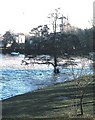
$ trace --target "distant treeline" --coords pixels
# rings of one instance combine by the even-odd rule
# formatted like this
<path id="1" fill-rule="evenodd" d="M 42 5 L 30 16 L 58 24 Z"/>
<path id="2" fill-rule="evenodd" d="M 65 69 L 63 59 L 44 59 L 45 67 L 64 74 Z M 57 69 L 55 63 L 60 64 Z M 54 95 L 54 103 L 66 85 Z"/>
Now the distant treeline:
<path id="1" fill-rule="evenodd" d="M 42 54 L 47 54 L 52 55 L 56 54 L 59 55 L 63 55 L 64 53 L 72 55 L 87 54 L 94 51 L 94 41 L 93 36 L 95 33 L 95 27 L 88 29 L 81 30 L 83 29 L 78 29 L 71 32 L 65 32 L 61 33 L 61 32 L 52 33 L 43 34 L 39 36 L 35 35 L 30 37 L 31 36 L 27 37 L 26 36 L 25 43 L 17 43 L 14 37 L 14 35 L 9 32 L 9 31 L 3 35 L 3 42 L 2 40 L 3 45 L 2 49 L 2 53 L 9 53 L 13 51 L 18 52 L 25 54 L 35 54 L 33 55 Z M 7 45 L 10 44 L 10 46 Z M 46 31 L 44 32 L 46 33 Z"/>
<path id="2" fill-rule="evenodd" d="M 33 36 L 30 38 L 26 38 L 25 47 L 25 53 L 28 54 L 48 54 L 53 55 L 51 54 L 64 55 L 62 54 L 66 53 L 70 55 L 75 55 L 88 54 L 89 52 L 93 52 L 93 33 L 94 29 L 92 28 L 90 29 L 84 29 L 86 30 L 77 29 L 77 30 L 70 33 L 65 33 L 67 32 L 62 33 L 58 32 L 57 33 L 53 33 L 47 34 L 49 35 L 45 37 L 39 36 L 40 37 L 34 36 Z"/>

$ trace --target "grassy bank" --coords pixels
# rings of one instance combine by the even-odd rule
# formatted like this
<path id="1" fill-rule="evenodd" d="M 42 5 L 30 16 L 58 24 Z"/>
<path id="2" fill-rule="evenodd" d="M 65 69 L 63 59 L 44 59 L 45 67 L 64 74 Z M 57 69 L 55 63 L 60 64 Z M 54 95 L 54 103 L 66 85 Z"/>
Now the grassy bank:
<path id="1" fill-rule="evenodd" d="M 94 100 L 94 92 L 95 80 L 95 76 L 93 76 L 93 81 L 87 86 L 81 87 L 83 88 L 78 88 L 76 84 L 75 80 L 70 81 L 58 84 L 40 89 L 36 91 L 13 97 L 14 98 L 12 98 L 2 101 L 2 106 L 3 110 L 2 111 L 3 115 L 3 119 L 1 120 L 18 120 L 39 119 L 44 120 L 42 119 L 67 120 L 73 120 L 77 118 L 83 120 L 81 119 L 90 120 L 94 119 L 94 106 L 93 108 Z M 80 114 L 80 104 L 79 99 L 80 93 L 80 89 L 84 89 L 85 90 L 83 100 L 83 107 L 84 113 L 82 117 Z M 89 80 L 92 79 L 92 76 L 89 76 Z M 87 78 L 88 80 L 88 77 Z"/>

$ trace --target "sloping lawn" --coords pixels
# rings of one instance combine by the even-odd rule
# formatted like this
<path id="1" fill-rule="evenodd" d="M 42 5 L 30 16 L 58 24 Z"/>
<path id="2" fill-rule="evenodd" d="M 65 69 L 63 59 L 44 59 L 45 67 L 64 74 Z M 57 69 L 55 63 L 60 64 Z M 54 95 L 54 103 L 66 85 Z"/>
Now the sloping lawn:
<path id="1" fill-rule="evenodd" d="M 95 76 L 88 76 L 92 78 L 93 77 L 93 81 L 87 86 L 83 86 L 85 87 L 79 89 L 76 85 L 76 84 L 75 80 L 64 82 L 65 83 L 56 84 L 52 86 L 46 87 L 42 89 L 37 90 L 33 92 L 27 93 L 22 95 L 16 96 L 12 98 L 2 101 L 2 111 L 3 119 L 1 120 L 26 120 L 30 119 L 30 120 L 34 119 L 38 119 L 45 120 L 43 119 L 66 120 L 82 119 L 89 120 L 94 120 L 95 115 L 94 114 L 94 109 L 93 105 L 95 101 L 94 100 L 94 95 L 95 89 L 94 91 L 95 83 Z M 84 89 L 85 89 L 85 91 L 83 99 L 83 107 L 84 113 L 82 117 L 80 114 L 80 102 L 79 102 L 80 89 Z"/>

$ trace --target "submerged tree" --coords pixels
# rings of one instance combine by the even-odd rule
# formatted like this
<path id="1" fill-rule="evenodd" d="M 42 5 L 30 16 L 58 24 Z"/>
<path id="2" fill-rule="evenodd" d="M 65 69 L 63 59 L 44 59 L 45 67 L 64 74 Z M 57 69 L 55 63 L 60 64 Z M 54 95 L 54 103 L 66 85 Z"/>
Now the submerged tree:
<path id="1" fill-rule="evenodd" d="M 54 13 L 49 14 L 48 18 L 50 18 L 52 22 L 53 30 L 53 50 L 54 64 L 54 73 L 59 73 L 59 69 L 57 67 L 58 65 L 57 60 L 58 56 L 58 52 L 57 49 L 58 51 L 57 39 L 58 41 L 57 37 L 58 33 L 57 35 L 57 22 L 59 18 L 60 20 L 60 18 L 59 14 L 60 15 L 59 9 L 60 11 L 60 8 L 56 9 L 55 9 Z M 62 27 L 63 27 L 63 26 L 62 25 Z"/>
<path id="2" fill-rule="evenodd" d="M 62 31 L 63 32 L 58 32 L 57 29 L 57 24 L 59 27 L 59 24 L 57 22 L 60 17 L 59 14 L 60 16 L 59 11 L 59 9 L 55 9 L 54 13 L 51 13 L 49 17 L 51 20 L 52 18 L 53 32 L 49 33 L 49 27 L 47 25 L 41 26 L 39 26 L 34 29 L 34 27 L 31 31 L 31 35 L 32 34 L 34 35 L 30 37 L 32 38 L 27 39 L 29 38 L 26 39 L 25 47 L 26 55 L 29 59 L 31 63 L 32 65 L 32 63 L 43 64 L 51 64 L 54 68 L 54 73 L 60 73 L 58 66 L 60 66 L 60 60 L 64 59 L 64 58 L 68 57 L 72 54 L 75 54 L 75 52 L 77 48 L 78 37 L 75 35 L 68 33 L 66 33 Z M 33 58 L 37 59 L 36 62 L 30 59 L 35 59 Z M 23 63 L 27 64 L 26 62 L 28 61 L 23 60 Z M 39 56 L 39 61 L 37 61 L 38 59 L 38 54 Z M 49 56 L 50 57 L 46 57 L 45 55 Z M 40 55 L 44 55 L 44 56 L 40 56 Z M 63 65 L 64 67 L 64 64 Z"/>

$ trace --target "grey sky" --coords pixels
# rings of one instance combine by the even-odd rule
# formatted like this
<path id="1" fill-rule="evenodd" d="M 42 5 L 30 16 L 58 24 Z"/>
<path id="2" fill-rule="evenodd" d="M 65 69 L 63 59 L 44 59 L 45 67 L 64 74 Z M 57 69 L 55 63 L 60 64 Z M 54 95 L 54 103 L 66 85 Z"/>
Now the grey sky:
<path id="1" fill-rule="evenodd" d="M 87 21 L 91 21 L 91 20 L 93 17 L 93 1 L 95 0 L 0 0 L 0 16 L 1 14 L 0 21 L 0 32 L 2 35 L 5 31 L 9 30 L 13 30 L 15 32 L 21 32 L 28 33 L 32 28 L 33 27 L 37 27 L 35 26 L 40 25 L 48 23 L 48 19 L 47 18 L 48 14 L 54 10 L 55 9 L 59 7 L 61 8 L 62 12 L 65 16 L 68 16 L 70 21 L 71 25 L 73 25 L 77 27 L 84 28 L 89 27 L 92 25 Z"/>

